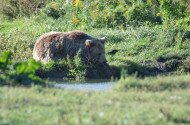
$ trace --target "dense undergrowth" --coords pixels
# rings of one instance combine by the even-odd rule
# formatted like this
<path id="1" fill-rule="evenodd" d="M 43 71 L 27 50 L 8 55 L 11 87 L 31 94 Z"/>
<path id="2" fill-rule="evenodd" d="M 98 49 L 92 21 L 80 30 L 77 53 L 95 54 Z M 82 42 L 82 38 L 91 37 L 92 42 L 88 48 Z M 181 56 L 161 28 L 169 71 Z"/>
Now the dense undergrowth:
<path id="1" fill-rule="evenodd" d="M 68 24 L 73 27 L 78 27 L 78 26 L 82 27 L 89 28 L 89 26 L 93 28 L 100 28 L 104 27 L 109 28 L 124 28 L 128 25 L 138 26 L 144 23 L 157 24 L 161 24 L 165 21 L 169 21 L 174 20 L 177 25 L 184 25 L 188 26 L 189 22 L 189 2 L 186 0 L 150 0 L 146 1 L 138 0 L 111 0 L 113 1 L 105 0 L 106 1 L 98 0 L 93 1 L 89 0 L 62 0 L 64 1 L 57 0 L 51 1 L 53 0 L 45 0 L 41 1 L 35 0 L 15 0 L 17 1 L 11 0 L 3 0 L 1 6 L 1 13 L 10 19 L 14 19 L 20 17 L 29 17 L 34 14 L 38 15 L 40 14 L 44 14 L 54 19 L 64 18 L 64 22 Z"/>
<path id="2" fill-rule="evenodd" d="M 37 76 L 35 74 L 36 70 L 38 70 L 40 68 L 41 64 L 40 62 L 37 62 L 33 60 L 18 62 L 14 62 L 11 57 L 11 52 L 5 52 L 0 55 L 0 86 L 5 85 L 15 86 L 20 85 L 28 85 L 28 86 L 32 84 L 36 84 L 36 83 L 44 85 L 45 82 Z"/>

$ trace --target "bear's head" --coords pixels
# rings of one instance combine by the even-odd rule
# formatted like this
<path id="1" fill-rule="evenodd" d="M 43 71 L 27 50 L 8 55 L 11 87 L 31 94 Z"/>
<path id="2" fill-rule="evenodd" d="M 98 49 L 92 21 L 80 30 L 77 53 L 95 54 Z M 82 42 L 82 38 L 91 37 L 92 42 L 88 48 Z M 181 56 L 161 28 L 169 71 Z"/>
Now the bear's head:
<path id="1" fill-rule="evenodd" d="M 104 63 L 106 62 L 105 51 L 105 45 L 104 45 L 106 40 L 104 36 L 103 38 L 100 39 L 90 40 L 87 39 L 85 42 L 85 46 L 88 50 L 88 59 L 91 61 L 95 62 Z"/>

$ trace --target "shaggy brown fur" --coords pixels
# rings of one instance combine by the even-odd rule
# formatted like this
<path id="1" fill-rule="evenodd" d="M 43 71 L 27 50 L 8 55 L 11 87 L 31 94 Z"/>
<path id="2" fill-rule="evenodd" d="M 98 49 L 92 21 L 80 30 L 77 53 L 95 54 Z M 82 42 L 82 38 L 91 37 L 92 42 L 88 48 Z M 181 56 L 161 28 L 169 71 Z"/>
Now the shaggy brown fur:
<path id="1" fill-rule="evenodd" d="M 70 32 L 64 32 L 66 33 L 58 32 L 53 32 L 47 33 L 38 38 L 34 46 L 33 53 L 33 58 L 38 61 L 39 60 L 43 62 L 44 63 L 46 63 L 51 60 L 64 59 L 66 59 L 67 55 L 72 59 L 77 53 L 80 49 L 81 50 L 81 54 L 80 55 L 82 60 L 85 61 L 96 61 L 102 63 L 102 62 L 106 62 L 105 54 L 105 50 L 104 46 L 105 38 L 99 39 L 94 38 L 82 32 L 78 31 L 72 31 Z"/>

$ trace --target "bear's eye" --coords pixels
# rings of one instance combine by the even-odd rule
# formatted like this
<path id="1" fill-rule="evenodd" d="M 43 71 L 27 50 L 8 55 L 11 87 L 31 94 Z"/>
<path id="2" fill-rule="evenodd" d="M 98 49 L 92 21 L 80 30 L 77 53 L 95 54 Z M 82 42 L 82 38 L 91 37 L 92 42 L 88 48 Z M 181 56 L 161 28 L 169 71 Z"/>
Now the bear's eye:
<path id="1" fill-rule="evenodd" d="M 99 57 L 101 54 L 102 53 L 98 53 Z"/>

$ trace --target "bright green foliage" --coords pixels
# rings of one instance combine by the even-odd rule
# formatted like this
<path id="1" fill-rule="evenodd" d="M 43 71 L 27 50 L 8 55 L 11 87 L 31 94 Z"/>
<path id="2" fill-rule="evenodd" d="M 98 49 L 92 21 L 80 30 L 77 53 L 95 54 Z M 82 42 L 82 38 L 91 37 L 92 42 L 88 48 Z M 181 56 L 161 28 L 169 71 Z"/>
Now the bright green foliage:
<path id="1" fill-rule="evenodd" d="M 78 53 L 74 58 L 74 60 L 70 60 L 68 57 L 66 64 L 67 63 L 68 74 L 67 76 L 72 78 L 73 77 L 77 80 L 84 80 L 86 76 L 86 71 L 88 67 L 88 65 L 85 65 L 84 62 L 82 62 L 79 56 L 80 51 L 79 53 L 78 51 Z"/>
<path id="2" fill-rule="evenodd" d="M 12 63 L 11 60 L 11 52 L 5 52 L 1 54 L 0 59 L 0 71 L 4 71 L 3 72 L 7 70 L 9 65 Z"/>
<path id="3" fill-rule="evenodd" d="M 29 85 L 34 82 L 38 82 L 36 83 L 40 82 L 39 83 L 43 81 L 38 77 L 35 74 L 36 70 L 37 70 L 41 67 L 41 63 L 39 62 L 37 62 L 33 60 L 30 60 L 26 62 L 19 62 L 15 64 L 14 65 L 13 67 L 14 71 L 11 71 L 9 75 L 11 76 L 9 77 L 15 80 L 19 83 Z"/>
<path id="4" fill-rule="evenodd" d="M 182 27 L 187 30 L 190 30 L 190 13 L 189 16 L 185 18 L 177 20 L 176 25 Z"/>
<path id="5" fill-rule="evenodd" d="M 188 2 L 182 1 L 166 0 L 160 0 L 161 12 L 163 16 L 166 20 L 173 19 L 178 19 L 183 18 L 189 14 L 187 11 L 187 8 Z"/>
<path id="6" fill-rule="evenodd" d="M 45 65 L 44 65 L 39 69 L 38 73 L 42 78 L 45 75 L 47 77 L 56 78 L 63 79 L 61 78 L 66 78 L 73 79 L 78 81 L 81 80 L 86 80 L 87 70 L 90 66 L 90 64 L 86 64 L 80 60 L 79 53 L 73 58 L 75 59 L 70 59 L 69 55 L 66 60 L 63 60 L 51 61 Z M 45 74 L 52 74 L 51 76 Z"/>
<path id="7" fill-rule="evenodd" d="M 37 62 L 33 60 L 30 60 L 26 62 L 15 62 L 14 64 L 11 58 L 11 53 L 9 52 L 4 52 L 0 57 L 0 85 L 8 84 L 9 85 L 31 85 L 33 83 L 42 83 L 42 81 L 39 77 L 35 75 L 36 70 L 38 70 L 40 68 L 41 64 L 40 62 Z"/>

